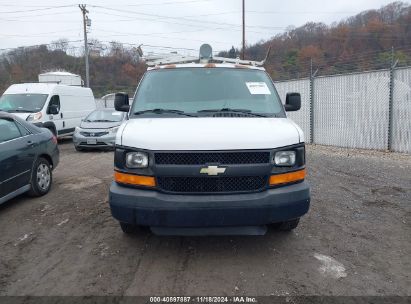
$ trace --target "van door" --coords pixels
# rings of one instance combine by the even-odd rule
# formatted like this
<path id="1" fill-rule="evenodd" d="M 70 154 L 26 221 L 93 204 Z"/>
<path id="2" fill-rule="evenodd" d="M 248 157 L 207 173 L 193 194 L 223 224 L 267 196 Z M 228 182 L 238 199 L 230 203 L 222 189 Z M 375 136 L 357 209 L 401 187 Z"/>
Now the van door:
<path id="1" fill-rule="evenodd" d="M 49 104 L 47 110 L 48 119 L 52 122 L 53 122 L 56 128 L 57 135 L 61 135 L 65 127 L 64 119 L 64 115 L 62 111 L 61 112 L 60 96 L 58 95 L 53 95 L 50 99 Z"/>
<path id="2" fill-rule="evenodd" d="M 95 103 L 94 98 L 89 96 L 85 96 L 83 91 L 82 93 L 80 90 L 86 90 L 82 88 L 75 92 L 74 92 L 72 96 L 67 96 L 65 95 L 61 96 L 62 100 L 62 108 L 64 111 L 65 124 L 67 129 L 68 127 L 71 132 L 74 132 L 75 128 L 76 127 L 80 126 L 82 120 L 91 112 L 95 109 Z"/>

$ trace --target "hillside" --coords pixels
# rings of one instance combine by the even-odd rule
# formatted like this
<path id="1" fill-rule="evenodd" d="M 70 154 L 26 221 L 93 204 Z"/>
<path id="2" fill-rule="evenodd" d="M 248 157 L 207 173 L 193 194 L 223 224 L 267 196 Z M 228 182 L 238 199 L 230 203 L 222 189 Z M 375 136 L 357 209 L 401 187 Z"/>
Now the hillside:
<path id="1" fill-rule="evenodd" d="M 0 94 L 11 84 L 26 82 L 37 82 L 37 75 L 41 72 L 53 70 L 64 70 L 81 75 L 85 79 L 85 72 L 84 57 L 70 55 L 65 51 L 67 47 L 54 45 L 53 47 L 42 45 L 44 46 L 25 48 L 18 48 L 0 57 Z M 117 43 L 113 43 L 104 54 L 98 55 L 90 56 L 90 82 L 95 96 L 100 97 L 108 93 L 119 91 L 125 91 L 133 95 L 138 80 L 146 70 L 146 66 L 136 60 L 136 56 L 132 49 L 128 49 Z"/>
<path id="2" fill-rule="evenodd" d="M 246 49 L 246 58 L 263 59 L 270 44 L 272 51 L 266 67 L 274 79 L 278 80 L 305 77 L 309 76 L 312 61 L 314 70 L 318 70 L 321 75 L 369 70 L 386 68 L 390 66 L 392 58 L 398 59 L 400 65 L 409 65 L 411 61 L 411 6 L 403 2 L 395 2 L 379 9 L 366 11 L 342 21 L 328 26 L 322 23 L 308 23 L 301 27 L 290 30 L 269 40 L 250 46 Z"/>
<path id="3" fill-rule="evenodd" d="M 306 77 L 310 75 L 311 61 L 314 70 L 318 69 L 320 75 L 388 68 L 393 58 L 398 59 L 400 65 L 411 65 L 411 6 L 402 2 L 395 2 L 377 10 L 369 10 L 329 26 L 321 23 L 308 23 L 302 27 L 291 29 L 266 41 L 246 47 L 246 57 L 250 59 L 263 59 L 270 44 L 272 51 L 266 66 L 274 80 L 279 80 Z M 84 59 L 76 55 L 68 54 L 69 43 L 63 39 L 48 45 L 15 49 L 0 56 L 0 94 L 11 84 L 28 81 L 37 81 L 37 75 L 41 72 L 57 69 L 62 69 L 85 76 Z M 96 97 L 115 91 L 126 91 L 132 94 L 138 81 L 145 70 L 145 65 L 136 60 L 135 50 L 126 47 L 119 43 L 114 42 L 107 46 L 105 52 L 94 52 L 90 59 L 90 83 Z M 94 41 L 95 46 L 102 42 Z"/>

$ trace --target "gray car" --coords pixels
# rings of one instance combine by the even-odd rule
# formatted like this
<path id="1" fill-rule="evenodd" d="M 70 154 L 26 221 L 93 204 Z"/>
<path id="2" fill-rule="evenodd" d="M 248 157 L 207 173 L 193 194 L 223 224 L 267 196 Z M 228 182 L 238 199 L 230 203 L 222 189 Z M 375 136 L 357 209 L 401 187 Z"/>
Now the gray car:
<path id="1" fill-rule="evenodd" d="M 57 139 L 48 129 L 39 128 L 32 124 L 27 122 L 12 114 L 0 111 L 0 204 L 8 200 L 26 192 L 31 196 L 42 196 L 48 193 L 51 187 L 53 178 L 52 174 L 59 162 L 59 152 L 57 144 Z"/>
<path id="2" fill-rule="evenodd" d="M 106 149 L 110 149 L 114 148 L 116 135 L 117 131 L 120 126 L 127 118 L 127 114 L 123 112 L 119 112 L 112 109 L 99 109 L 90 113 L 81 123 L 80 127 L 77 127 L 73 136 L 73 142 L 77 151 L 81 151 L 87 149 L 93 149 L 97 148 Z"/>

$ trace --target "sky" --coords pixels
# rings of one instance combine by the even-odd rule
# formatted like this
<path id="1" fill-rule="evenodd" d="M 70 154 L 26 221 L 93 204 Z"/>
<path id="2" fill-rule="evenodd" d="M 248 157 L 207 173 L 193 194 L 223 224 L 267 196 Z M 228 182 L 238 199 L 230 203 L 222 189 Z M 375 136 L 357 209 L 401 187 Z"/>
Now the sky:
<path id="1" fill-rule="evenodd" d="M 197 51 L 202 43 L 210 43 L 215 52 L 241 46 L 242 0 L 140 0 L 136 1 L 114 0 L 84 0 L 82 3 L 87 5 L 91 22 L 88 35 L 89 39 L 97 39 L 104 42 L 117 41 L 132 45 L 143 45 L 143 51 L 161 53 L 176 49 L 179 53 L 190 54 Z M 39 0 L 35 1 L 25 0 L 0 0 L 0 50 L 11 48 L 49 43 L 60 38 L 67 38 L 74 47 L 80 47 L 83 42 L 83 30 L 82 15 L 77 2 L 58 0 Z M 298 27 L 310 21 L 330 24 L 369 9 L 378 9 L 394 0 L 335 0 L 331 1 L 321 0 L 245 0 L 246 20 L 246 43 L 251 44 L 267 39 L 285 31 L 290 26 Z"/>

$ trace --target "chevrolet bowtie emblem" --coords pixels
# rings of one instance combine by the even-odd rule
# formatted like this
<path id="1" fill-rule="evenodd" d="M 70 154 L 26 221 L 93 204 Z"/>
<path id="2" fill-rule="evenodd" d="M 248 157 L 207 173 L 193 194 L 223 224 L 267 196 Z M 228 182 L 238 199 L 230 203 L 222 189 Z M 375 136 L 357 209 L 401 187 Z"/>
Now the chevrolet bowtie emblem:
<path id="1" fill-rule="evenodd" d="M 209 166 L 205 168 L 201 168 L 200 173 L 203 174 L 208 174 L 210 176 L 216 176 L 221 173 L 225 173 L 226 169 L 227 168 L 222 168 L 217 166 Z"/>

